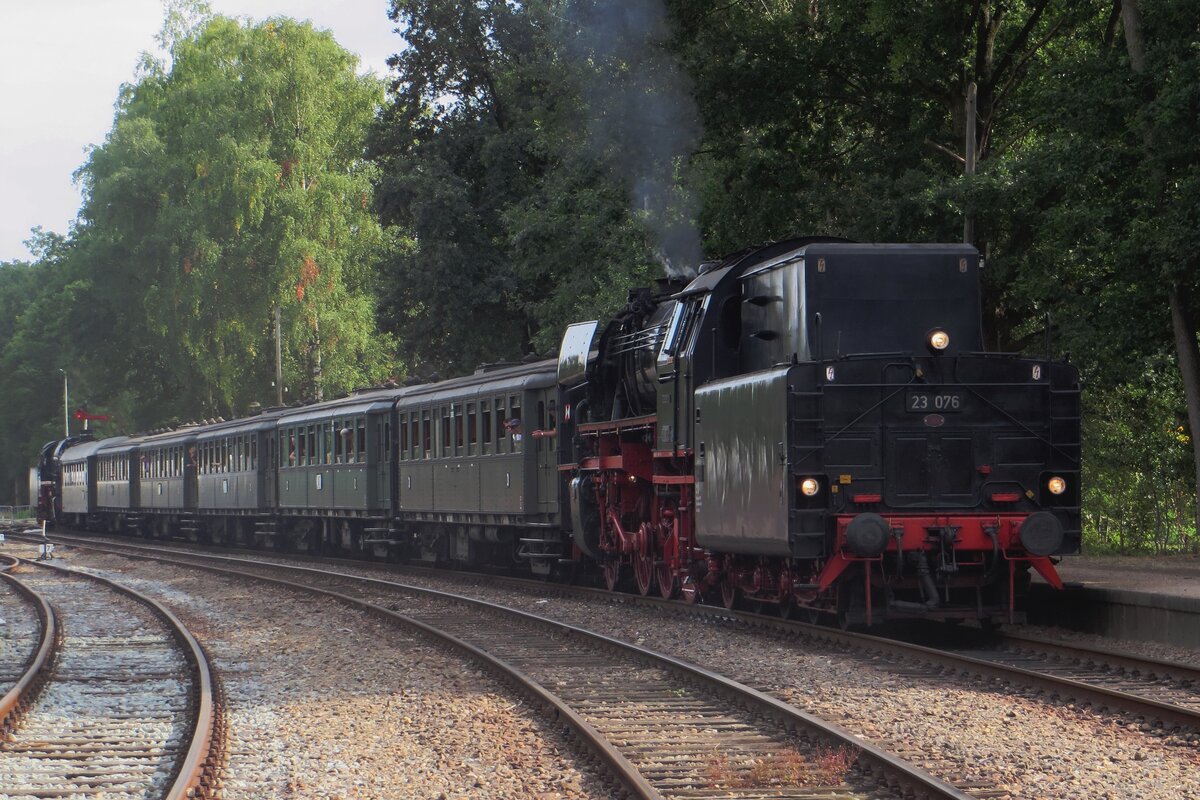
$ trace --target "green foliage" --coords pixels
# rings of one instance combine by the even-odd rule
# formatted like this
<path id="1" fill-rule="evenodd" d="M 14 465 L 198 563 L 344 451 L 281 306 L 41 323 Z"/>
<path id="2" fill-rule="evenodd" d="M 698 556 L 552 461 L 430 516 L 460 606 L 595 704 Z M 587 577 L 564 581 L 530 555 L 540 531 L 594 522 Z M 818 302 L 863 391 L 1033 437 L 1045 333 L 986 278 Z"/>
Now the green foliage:
<path id="1" fill-rule="evenodd" d="M 1191 444 L 1184 419 L 1178 414 L 1183 401 L 1178 372 L 1164 359 L 1151 363 L 1125 383 L 1088 392 L 1084 409 L 1087 481 L 1084 486 L 1085 546 L 1090 551 L 1129 553 L 1187 550 L 1195 547 L 1194 494 L 1189 480 Z"/>
<path id="2" fill-rule="evenodd" d="M 327 34 L 283 18 L 251 26 L 215 16 L 171 44 L 172 68 L 151 64 L 139 83 L 126 89 L 113 130 L 79 173 L 87 194 L 82 216 L 87 223 L 76 243 L 83 262 L 80 288 L 102 300 L 92 308 L 81 308 L 80 329 L 95 321 L 130 323 L 118 338 L 130 356 L 115 386 L 150 386 L 154 396 L 176 398 L 176 402 L 154 409 L 159 417 L 192 413 L 230 414 L 255 400 L 271 403 L 274 350 L 271 325 L 275 307 L 283 308 L 286 399 L 346 389 L 374 381 L 391 372 L 389 340 L 375 333 L 374 264 L 384 239 L 369 211 L 371 168 L 361 157 L 361 142 L 383 92 L 376 80 L 355 76 L 355 60 Z M 120 313 L 135 302 L 141 314 Z"/>
<path id="3" fill-rule="evenodd" d="M 383 276 L 387 289 L 385 320 L 405 344 L 405 355 L 424 368 L 460 372 L 484 361 L 517 357 L 555 347 L 566 322 L 611 313 L 624 303 L 626 291 L 661 274 L 655 253 L 671 259 L 670 242 L 658 236 L 689 222 L 680 209 L 631 210 L 631 193 L 638 185 L 626 167 L 633 154 L 611 129 L 622 95 L 610 88 L 646 85 L 664 95 L 664 86 L 642 82 L 600 39 L 585 37 L 578 17 L 601 10 L 589 3 L 535 2 L 518 6 L 499 0 L 462 4 L 393 0 L 391 17 L 402 26 L 409 46 L 394 58 L 401 76 L 370 140 L 369 152 L 380 168 L 376 202 L 384 223 L 403 231 L 402 245 L 393 250 Z M 673 164 L 661 157 L 652 163 L 659 176 Z M 676 192 L 668 185 L 662 196 L 669 200 Z M 593 91 L 603 83 L 610 91 Z"/>

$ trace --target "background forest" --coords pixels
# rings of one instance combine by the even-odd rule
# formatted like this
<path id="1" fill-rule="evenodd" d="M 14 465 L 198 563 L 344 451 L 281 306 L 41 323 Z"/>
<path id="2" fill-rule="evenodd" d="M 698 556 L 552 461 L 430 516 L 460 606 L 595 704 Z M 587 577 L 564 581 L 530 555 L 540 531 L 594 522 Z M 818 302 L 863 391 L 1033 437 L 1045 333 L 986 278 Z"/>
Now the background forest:
<path id="1" fill-rule="evenodd" d="M 1085 379 L 1085 538 L 1091 550 L 1197 550 L 1200 397 L 1195 320 L 1200 312 L 1200 20 L 1192 0 L 932 0 L 904 4 L 875 0 L 391 0 L 389 25 L 401 31 L 389 78 L 357 75 L 356 60 L 324 32 L 286 18 L 253 23 L 212 16 L 200 4 L 171 3 L 162 37 L 168 60 L 145 59 L 133 82 L 121 90 L 111 131 L 76 173 L 85 197 L 76 225 L 64 235 L 35 231 L 35 261 L 0 265 L 0 502 L 26 503 L 25 475 L 42 442 L 62 436 L 64 372 L 73 403 L 115 418 L 98 426 L 103 435 L 246 412 L 248 407 L 330 396 L 392 378 L 450 376 L 489 362 L 553 350 L 566 322 L 606 315 L 621 307 L 628 288 L 751 244 L 802 234 L 838 235 L 865 241 L 960 241 L 965 231 L 984 255 L 986 336 L 996 350 L 1070 353 Z M 968 85 L 977 86 L 974 172 L 964 170 Z M 275 319 L 279 319 L 283 383 L 275 386 Z"/>

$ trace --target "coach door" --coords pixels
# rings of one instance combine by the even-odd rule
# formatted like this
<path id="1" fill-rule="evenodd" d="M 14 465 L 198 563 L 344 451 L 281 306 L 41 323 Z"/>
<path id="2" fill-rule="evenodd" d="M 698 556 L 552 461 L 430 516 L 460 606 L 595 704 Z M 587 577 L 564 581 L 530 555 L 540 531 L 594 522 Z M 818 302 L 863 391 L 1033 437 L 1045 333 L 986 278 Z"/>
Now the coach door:
<path id="1" fill-rule="evenodd" d="M 263 471 L 264 477 L 263 493 L 259 502 L 260 507 L 268 507 L 273 508 L 277 506 L 276 482 L 278 472 L 277 439 L 273 429 L 261 434 L 255 434 L 260 440 L 260 448 L 265 446 L 267 457 L 265 461 L 265 469 L 259 462 L 259 469 Z"/>
<path id="2" fill-rule="evenodd" d="M 557 429 L 557 418 L 556 389 L 535 392 L 536 408 L 535 425 L 530 432 L 532 435 L 530 444 L 536 451 L 537 491 L 537 511 L 541 514 L 556 514 L 558 509 L 557 442 L 555 436 Z"/>

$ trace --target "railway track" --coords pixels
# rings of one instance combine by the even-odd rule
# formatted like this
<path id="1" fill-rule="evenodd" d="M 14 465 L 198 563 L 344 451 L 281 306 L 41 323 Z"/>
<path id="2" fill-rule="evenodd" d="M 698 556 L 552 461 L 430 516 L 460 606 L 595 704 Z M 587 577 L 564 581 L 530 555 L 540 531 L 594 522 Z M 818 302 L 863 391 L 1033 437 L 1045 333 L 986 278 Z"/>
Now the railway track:
<path id="1" fill-rule="evenodd" d="M 640 798 L 726 798 L 744 800 L 775 798 L 965 798 L 990 796 L 987 786 L 957 787 L 941 781 L 895 755 L 868 744 L 847 731 L 816 718 L 763 693 L 695 665 L 549 619 L 464 597 L 383 580 L 306 567 L 126 545 L 82 546 L 271 583 L 299 591 L 319 593 L 413 627 L 465 651 L 571 727 L 577 740 L 608 767 L 627 795 Z"/>
<path id="2" fill-rule="evenodd" d="M 0 633 L 0 733 L 5 734 L 12 729 L 40 688 L 57 645 L 57 620 L 52 607 L 40 596 L 7 572 L 20 563 L 19 559 L 0 556 L 0 575 L 7 590 L 0 600 L 0 615 L 4 620 Z"/>
<path id="3" fill-rule="evenodd" d="M 690 606 L 631 595 L 621 595 L 620 602 L 648 606 L 656 613 L 708 617 L 716 624 L 744 625 L 764 631 L 767 635 L 803 643 L 805 650 L 837 652 L 904 675 L 909 674 L 924 678 L 941 675 L 953 680 L 981 680 L 1005 692 L 1039 696 L 1052 703 L 1091 706 L 1095 712 L 1120 718 L 1123 725 L 1135 720 L 1142 729 L 1182 730 L 1194 737 L 1200 730 L 1200 715 L 1196 708 L 1200 686 L 1196 671 L 1185 665 L 1154 662 L 1119 653 L 1091 650 L 1011 637 L 997 649 L 995 636 L 987 646 L 976 644 L 959 652 L 861 634 L 834 630 L 711 606 Z M 526 580 L 415 570 L 427 574 L 436 574 L 439 583 L 458 580 L 476 585 L 493 581 L 508 588 L 515 584 L 549 596 L 591 595 L 612 602 L 612 593 Z M 926 744 L 907 740 L 879 738 L 875 742 L 894 753 L 922 764 L 926 769 L 952 779 L 966 770 Z M 995 794 L 987 785 L 959 783 L 959 787 L 980 798 Z M 380 566 L 354 562 L 355 570 L 377 573 Z"/>
<path id="4" fill-rule="evenodd" d="M 1123 695 L 1133 695 L 1155 704 L 1145 711 L 1150 715 L 1157 715 L 1163 707 L 1186 712 L 1173 717 L 1181 724 L 1200 729 L 1200 668 L 1185 664 L 1130 656 L 1116 651 L 1072 645 L 1031 636 L 1006 634 L 990 646 L 960 649 L 959 654 L 1043 674 L 1051 674 L 1078 683 L 1110 689 Z"/>
<path id="5" fill-rule="evenodd" d="M 14 800 L 108 796 L 162 797 L 172 800 L 188 797 L 209 797 L 219 756 L 220 734 L 214 730 L 215 712 L 212 672 L 198 643 L 176 618 L 159 603 L 109 580 L 60 567 L 19 560 L 4 576 L 37 607 L 40 624 L 39 643 L 0 704 L 6 732 L 0 744 L 0 784 L 4 797 Z"/>

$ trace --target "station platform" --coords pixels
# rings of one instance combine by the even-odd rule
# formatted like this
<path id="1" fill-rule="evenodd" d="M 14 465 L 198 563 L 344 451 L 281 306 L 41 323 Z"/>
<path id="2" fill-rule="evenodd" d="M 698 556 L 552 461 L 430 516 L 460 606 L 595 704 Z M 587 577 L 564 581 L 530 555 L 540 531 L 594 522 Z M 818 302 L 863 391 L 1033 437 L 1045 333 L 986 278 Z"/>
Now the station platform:
<path id="1" fill-rule="evenodd" d="M 1200 648 L 1200 557 L 1193 555 L 1130 557 L 1128 556 L 1065 556 L 1057 568 L 1067 586 L 1063 592 L 1056 592 L 1037 577 L 1032 587 L 1029 605 L 1029 621 L 1034 624 L 1051 625 L 1118 638 L 1154 642 L 1182 647 Z"/>

